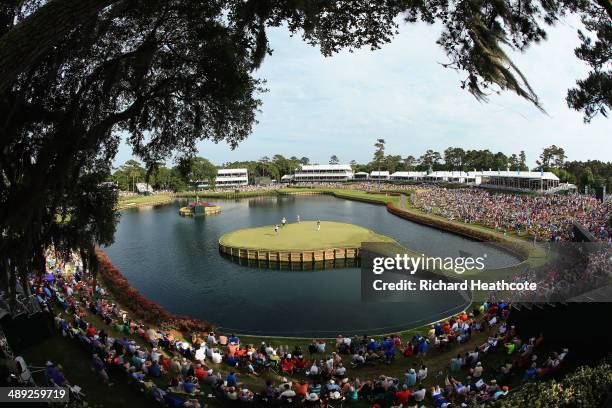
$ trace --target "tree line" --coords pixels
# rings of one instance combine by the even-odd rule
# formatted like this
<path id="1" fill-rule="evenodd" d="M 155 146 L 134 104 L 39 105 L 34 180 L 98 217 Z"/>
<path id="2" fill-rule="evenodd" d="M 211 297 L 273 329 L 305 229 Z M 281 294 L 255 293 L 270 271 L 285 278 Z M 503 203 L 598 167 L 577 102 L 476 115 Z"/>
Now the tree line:
<path id="1" fill-rule="evenodd" d="M 468 150 L 458 147 L 448 147 L 442 152 L 429 149 L 419 156 L 392 154 L 385 154 L 385 139 L 378 139 L 375 145 L 375 152 L 371 161 L 367 163 L 359 163 L 354 160 L 348 161 L 354 172 L 388 171 L 392 173 L 398 171 L 471 171 L 475 170 L 550 171 L 557 175 L 562 182 L 576 184 L 579 188 L 605 186 L 608 192 L 612 192 L 612 164 L 595 160 L 581 161 L 568 161 L 564 149 L 555 145 L 544 148 L 536 162 L 536 166 L 531 168 L 527 164 L 527 158 L 524 151 L 508 154 L 501 152 L 493 152 L 488 149 L 476 149 Z M 136 160 L 129 160 L 118 168 L 110 178 L 122 191 L 136 191 L 135 183 L 147 181 L 156 190 L 184 191 L 193 189 L 195 185 L 204 183 L 213 187 L 218 168 L 247 168 L 251 185 L 263 179 L 280 181 L 282 176 L 294 174 L 303 165 L 311 164 L 310 158 L 292 156 L 288 158 L 281 154 L 276 154 L 270 157 L 265 156 L 257 160 L 227 162 L 217 167 L 206 158 L 198 157 L 180 163 L 173 167 L 167 167 L 161 164 L 151 169 L 146 168 Z M 332 154 L 327 164 L 340 164 L 341 160 L 337 155 Z"/>

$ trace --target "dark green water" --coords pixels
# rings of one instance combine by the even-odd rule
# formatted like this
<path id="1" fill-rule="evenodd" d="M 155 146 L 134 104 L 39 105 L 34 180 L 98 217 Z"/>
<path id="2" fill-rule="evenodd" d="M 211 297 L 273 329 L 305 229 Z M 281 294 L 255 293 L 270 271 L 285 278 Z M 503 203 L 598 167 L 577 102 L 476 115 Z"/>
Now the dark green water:
<path id="1" fill-rule="evenodd" d="M 215 200 L 224 209 L 220 215 L 184 219 L 178 215 L 179 202 L 159 207 L 125 210 L 122 214 L 113 245 L 105 249 L 112 261 L 140 292 L 172 312 L 206 320 L 239 333 L 293 336 L 325 336 L 334 337 L 338 334 L 374 334 L 394 331 L 418 326 L 461 310 L 468 302 L 457 293 L 441 296 L 420 296 L 405 303 L 377 303 L 361 301 L 360 274 L 359 267 L 303 271 L 274 270 L 243 266 L 219 255 L 218 240 L 221 235 L 234 229 L 279 223 L 282 217 L 293 223 L 298 213 L 302 220 L 332 220 L 357 224 L 394 238 L 403 245 L 431 256 L 463 256 L 467 253 L 477 256 L 487 253 L 487 267 L 506 266 L 518 262 L 515 258 L 504 252 L 481 243 L 400 219 L 388 213 L 384 207 L 326 196 L 272 196 L 237 200 Z"/>

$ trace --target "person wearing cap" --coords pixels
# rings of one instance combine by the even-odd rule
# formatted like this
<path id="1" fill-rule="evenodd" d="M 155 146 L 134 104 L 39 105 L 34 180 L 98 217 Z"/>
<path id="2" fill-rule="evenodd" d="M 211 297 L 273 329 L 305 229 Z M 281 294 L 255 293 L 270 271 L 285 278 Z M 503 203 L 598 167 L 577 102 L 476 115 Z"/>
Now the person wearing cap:
<path id="1" fill-rule="evenodd" d="M 409 399 L 411 395 L 411 392 L 406 384 L 403 384 L 400 390 L 395 393 L 395 399 L 397 403 L 402 405 L 403 406 L 407 404 Z"/>
<path id="2" fill-rule="evenodd" d="M 425 357 L 427 353 L 429 346 L 428 340 L 424 338 L 423 337 L 418 345 L 418 350 L 417 357 L 421 358 L 421 359 Z"/>
<path id="3" fill-rule="evenodd" d="M 482 364 L 479 360 L 479 362 L 477 362 L 475 367 L 471 369 L 470 370 L 471 376 L 474 378 L 480 378 L 482 375 L 484 370 L 482 366 Z"/>
<path id="4" fill-rule="evenodd" d="M 329 400 L 333 401 L 337 401 L 344 400 L 344 398 L 340 392 L 338 391 L 332 391 L 329 396 Z"/>
<path id="5" fill-rule="evenodd" d="M 218 384 L 222 383 L 221 377 L 217 374 L 211 369 L 209 369 L 206 376 L 204 377 L 203 382 L 212 386 L 213 386 L 213 388 L 218 386 Z"/>
<path id="6" fill-rule="evenodd" d="M 404 382 L 408 387 L 411 387 L 415 385 L 417 381 L 417 376 L 416 372 L 412 367 L 411 369 L 405 373 L 405 377 Z"/>
<path id="7" fill-rule="evenodd" d="M 287 354 L 285 358 L 283 359 L 281 363 L 281 367 L 282 371 L 288 373 L 292 374 L 294 370 L 294 365 L 291 354 Z"/>
<path id="8" fill-rule="evenodd" d="M 318 402 L 319 400 L 319 396 L 315 393 L 308 393 L 310 394 L 306 395 L 305 400 L 311 402 Z"/>
<path id="9" fill-rule="evenodd" d="M 238 344 L 234 343 L 230 343 L 227 347 L 227 355 L 229 356 L 233 356 L 236 354 L 239 347 Z"/>
<path id="10" fill-rule="evenodd" d="M 331 379 L 325 386 L 325 391 L 326 389 L 327 393 L 331 393 L 337 391 L 339 392 L 340 390 L 340 386 L 337 384 L 336 384 L 335 380 Z"/>

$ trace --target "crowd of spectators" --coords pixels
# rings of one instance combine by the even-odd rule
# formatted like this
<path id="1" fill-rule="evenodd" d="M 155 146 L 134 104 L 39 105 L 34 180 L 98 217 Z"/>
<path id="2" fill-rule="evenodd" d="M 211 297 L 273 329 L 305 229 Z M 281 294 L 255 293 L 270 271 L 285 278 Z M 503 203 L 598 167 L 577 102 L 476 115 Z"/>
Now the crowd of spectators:
<path id="1" fill-rule="evenodd" d="M 552 249 L 556 252 L 554 257 L 541 267 L 536 269 L 529 269 L 522 273 L 514 276 L 513 280 L 517 282 L 525 281 L 536 282 L 538 290 L 534 292 L 524 291 L 519 291 L 508 294 L 514 302 L 548 302 L 565 301 L 595 289 L 608 285 L 612 277 L 612 247 L 605 244 L 585 244 L 574 243 L 570 244 L 560 244 Z"/>
<path id="2" fill-rule="evenodd" d="M 366 336 L 339 336 L 333 341 L 315 339 L 310 343 L 291 347 L 263 342 L 259 344 L 244 344 L 237 336 L 214 333 L 193 333 L 189 336 L 169 330 L 161 330 L 134 320 L 110 299 L 103 287 L 93 285 L 93 281 L 83 273 L 80 261 L 75 254 L 69 263 L 58 263 L 50 254 L 47 274 L 30 282 L 41 304 L 54 314 L 56 328 L 63 336 L 79 343 L 90 356 L 92 368 L 102 383 L 112 386 L 114 381 L 128 381 L 143 391 L 150 399 L 169 406 L 200 407 L 210 398 L 247 403 L 274 405 L 339 406 L 343 403 L 363 399 L 380 406 L 427 407 L 448 407 L 469 405 L 503 398 L 509 391 L 509 385 L 545 376 L 562 362 L 568 351 L 541 357 L 536 352 L 543 342 L 543 336 L 523 341 L 516 328 L 506 323 L 511 306 L 503 302 L 485 303 L 470 312 L 464 312 L 448 320 L 433 324 L 427 332 L 409 337 L 395 335 L 373 338 Z M 460 353 L 450 360 L 444 376 L 429 371 L 427 364 L 429 353 L 447 351 L 452 355 L 452 349 L 470 341 L 476 333 L 484 334 L 488 340 L 466 353 Z M 378 372 L 388 371 L 400 359 L 409 359 L 411 367 L 401 376 L 378 375 L 373 377 L 359 375 L 364 367 L 379 366 Z M 61 368 L 49 361 L 49 381 L 58 385 L 65 380 Z M 487 364 L 488 356 L 494 353 L 505 356 L 503 364 L 498 366 Z M 253 386 L 261 376 L 261 386 Z"/>
<path id="3" fill-rule="evenodd" d="M 591 196 L 576 194 L 534 196 L 491 192 L 480 189 L 450 189 L 429 187 L 414 194 L 413 205 L 421 210 L 452 220 L 483 225 L 504 232 L 514 232 L 531 236 L 540 241 L 571 241 L 573 237 L 573 223 L 577 221 L 590 231 L 598 239 L 609 242 L 612 238 L 612 228 L 609 223 L 612 212 L 612 202 L 602 202 Z"/>
<path id="4" fill-rule="evenodd" d="M 208 192 L 219 193 L 227 193 L 246 192 L 250 192 L 271 191 L 279 188 L 279 184 L 274 183 L 266 185 L 252 185 L 230 186 L 216 186 L 214 190 L 208 190 Z"/>
<path id="5" fill-rule="evenodd" d="M 418 188 L 423 188 L 427 185 L 419 185 L 399 184 L 384 182 L 378 183 L 374 181 L 367 182 L 298 182 L 290 184 L 292 187 L 309 188 L 341 189 L 365 191 L 370 192 L 400 191 L 405 191 L 407 192 L 414 191 Z"/>
<path id="6" fill-rule="evenodd" d="M 529 236 L 538 241 L 558 241 L 567 242 L 573 239 L 573 223 L 577 222 L 586 228 L 598 239 L 605 242 L 612 242 L 612 201 L 607 199 L 602 202 L 591 196 L 579 194 L 549 195 L 534 195 L 493 192 L 476 188 L 444 188 L 429 184 L 418 185 L 371 182 L 303 182 L 291 184 L 296 187 L 358 190 L 368 192 L 403 191 L 413 193 L 412 205 L 425 212 L 435 214 L 451 220 L 482 225 L 506 233 L 512 232 Z M 280 186 L 274 185 L 265 187 L 257 186 L 245 186 L 247 192 L 249 188 L 274 189 Z"/>

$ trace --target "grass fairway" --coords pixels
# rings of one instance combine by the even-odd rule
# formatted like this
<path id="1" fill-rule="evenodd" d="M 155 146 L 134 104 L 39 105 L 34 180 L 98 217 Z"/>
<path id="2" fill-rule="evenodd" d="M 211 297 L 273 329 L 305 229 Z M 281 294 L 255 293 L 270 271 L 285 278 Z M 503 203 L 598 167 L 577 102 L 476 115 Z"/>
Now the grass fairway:
<path id="1" fill-rule="evenodd" d="M 274 231 L 274 225 L 269 225 L 261 227 L 241 229 L 223 235 L 219 241 L 221 245 L 232 247 L 262 250 L 287 251 L 293 250 L 297 251 L 314 250 L 330 248 L 354 248 L 361 247 L 361 242 L 383 242 L 396 243 L 393 239 L 356 225 L 346 223 L 327 221 L 321 221 L 321 229 L 317 231 L 316 221 L 303 221 L 299 223 L 292 223 L 280 228 L 277 235 Z"/>

